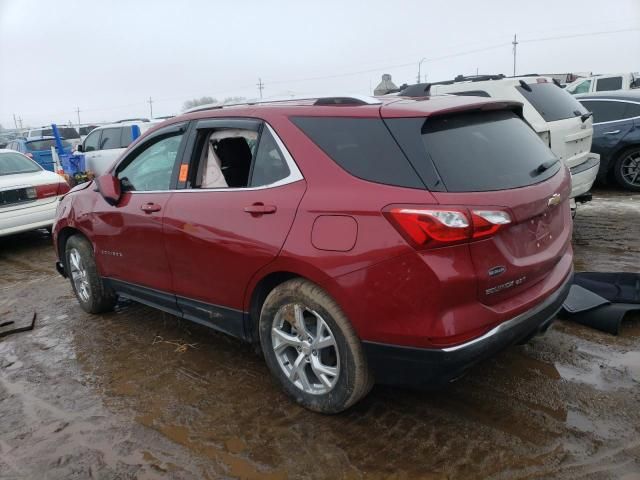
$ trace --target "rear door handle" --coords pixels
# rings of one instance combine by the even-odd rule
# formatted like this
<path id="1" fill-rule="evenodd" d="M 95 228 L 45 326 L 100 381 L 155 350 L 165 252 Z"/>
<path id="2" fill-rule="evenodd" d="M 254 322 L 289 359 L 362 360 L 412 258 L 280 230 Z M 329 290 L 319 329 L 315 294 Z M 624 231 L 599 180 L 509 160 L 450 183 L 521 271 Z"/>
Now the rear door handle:
<path id="1" fill-rule="evenodd" d="M 256 203 L 252 205 L 245 207 L 244 211 L 253 215 L 272 214 L 276 212 L 277 210 L 276 206 L 272 205 L 265 205 L 262 203 Z"/>
<path id="2" fill-rule="evenodd" d="M 146 213 L 152 213 L 157 212 L 161 210 L 161 206 L 157 204 L 153 203 L 149 203 L 141 205 L 140 209 Z"/>
<path id="3" fill-rule="evenodd" d="M 613 130 L 615 131 L 603 132 L 604 135 L 611 135 L 620 133 L 621 130 Z"/>

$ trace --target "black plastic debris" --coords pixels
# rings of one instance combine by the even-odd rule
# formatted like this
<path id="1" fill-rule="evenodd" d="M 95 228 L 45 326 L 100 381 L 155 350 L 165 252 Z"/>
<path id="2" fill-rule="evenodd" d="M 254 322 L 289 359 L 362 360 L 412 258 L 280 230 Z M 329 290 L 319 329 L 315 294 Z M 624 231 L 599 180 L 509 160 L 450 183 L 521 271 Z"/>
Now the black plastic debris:
<path id="1" fill-rule="evenodd" d="M 34 328 L 36 317 L 36 311 L 18 320 L 15 316 L 4 316 L 0 317 L 0 337 L 31 330 Z"/>
<path id="2" fill-rule="evenodd" d="M 628 313 L 635 311 L 640 311 L 640 274 L 630 273 L 588 272 L 575 273 L 570 292 L 563 305 L 562 317 L 590 327 L 615 335 L 619 333 L 621 322 Z"/>

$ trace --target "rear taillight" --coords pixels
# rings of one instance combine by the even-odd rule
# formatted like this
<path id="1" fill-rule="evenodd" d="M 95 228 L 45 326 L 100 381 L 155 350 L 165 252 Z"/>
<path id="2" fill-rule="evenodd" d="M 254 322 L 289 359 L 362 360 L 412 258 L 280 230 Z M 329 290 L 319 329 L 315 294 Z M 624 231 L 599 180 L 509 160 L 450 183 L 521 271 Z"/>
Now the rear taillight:
<path id="1" fill-rule="evenodd" d="M 67 193 L 70 189 L 69 185 L 65 182 L 59 182 L 50 184 L 40 185 L 27 189 L 27 194 L 29 198 L 38 199 L 42 199 L 59 196 Z"/>
<path id="2" fill-rule="evenodd" d="M 511 222 L 511 217 L 507 211 L 496 209 L 470 209 L 461 207 L 413 208 L 393 207 L 384 212 L 386 216 L 396 228 L 410 243 L 419 248 L 433 248 L 462 243 L 489 237 L 496 234 L 500 229 Z"/>

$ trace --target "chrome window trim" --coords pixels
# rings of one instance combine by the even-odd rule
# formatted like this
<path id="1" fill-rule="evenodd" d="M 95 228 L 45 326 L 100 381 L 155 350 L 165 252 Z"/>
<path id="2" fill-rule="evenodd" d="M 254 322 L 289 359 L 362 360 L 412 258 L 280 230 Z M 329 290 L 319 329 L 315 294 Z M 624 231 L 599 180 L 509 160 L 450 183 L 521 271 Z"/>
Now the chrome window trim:
<path id="1" fill-rule="evenodd" d="M 161 190 L 139 191 L 130 191 L 125 193 L 136 194 L 163 193 L 178 193 L 182 192 L 197 193 L 226 192 L 249 191 L 254 191 L 270 189 L 297 182 L 304 179 L 304 178 L 295 161 L 283 142 L 270 125 L 266 121 L 262 121 L 273 137 L 285 160 L 290 171 L 288 176 L 276 182 L 269 184 L 256 187 L 232 188 L 225 187 L 204 189 L 200 188 L 192 188 Z M 224 120 L 222 117 L 220 120 Z"/>
<path id="2" fill-rule="evenodd" d="M 604 102 L 610 102 L 629 103 L 633 104 L 640 105 L 640 101 L 636 102 L 636 101 L 621 99 L 616 99 L 594 98 L 584 98 L 582 99 L 577 99 L 581 104 L 581 100 L 589 102 L 589 101 Z M 636 117 L 631 117 L 617 120 L 613 120 L 604 122 L 597 122 L 592 123 L 593 126 L 597 125 L 601 125 L 615 123 L 632 120 L 640 119 L 640 116 L 634 116 Z"/>

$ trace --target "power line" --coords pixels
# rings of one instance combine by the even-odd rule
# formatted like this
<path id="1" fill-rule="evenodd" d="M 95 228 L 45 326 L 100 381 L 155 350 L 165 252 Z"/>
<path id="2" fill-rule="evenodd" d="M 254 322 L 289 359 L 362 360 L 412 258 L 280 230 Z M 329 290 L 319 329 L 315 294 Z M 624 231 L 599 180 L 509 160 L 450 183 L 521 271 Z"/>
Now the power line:
<path id="1" fill-rule="evenodd" d="M 518 40 L 514 35 L 514 41 L 501 43 L 479 48 L 433 57 L 426 58 L 424 62 L 432 62 L 483 52 L 500 48 L 510 45 L 514 46 L 514 75 L 515 73 L 515 67 L 516 53 L 515 49 L 517 44 L 528 43 L 584 37 L 620 33 L 640 31 L 640 27 L 609 30 L 566 35 L 561 35 Z M 412 66 L 416 66 L 414 62 L 382 66 L 368 69 L 329 75 L 314 76 L 294 79 L 272 80 L 267 81 L 271 85 L 286 84 L 340 78 Z M 150 111 L 152 115 L 152 105 L 153 101 L 151 97 L 145 102 L 139 102 L 115 106 L 84 109 L 83 112 L 91 112 L 111 110 L 139 106 L 145 103 L 149 103 Z M 223 93 L 230 93 L 250 88 L 250 85 L 236 87 L 222 92 L 217 92 L 216 95 L 220 95 Z M 173 100 L 186 97 L 185 96 L 156 99 L 156 102 L 160 102 Z M 71 113 L 78 113 L 77 110 L 72 112 L 62 112 L 45 114 L 51 116 L 65 115 Z M 258 88 L 261 95 L 264 88 L 264 82 L 259 78 Z M 16 119 L 14 114 L 14 124 L 18 125 Z"/>

